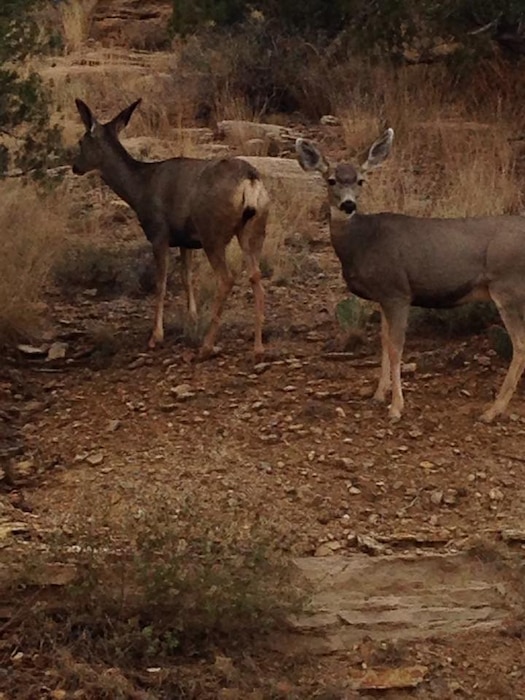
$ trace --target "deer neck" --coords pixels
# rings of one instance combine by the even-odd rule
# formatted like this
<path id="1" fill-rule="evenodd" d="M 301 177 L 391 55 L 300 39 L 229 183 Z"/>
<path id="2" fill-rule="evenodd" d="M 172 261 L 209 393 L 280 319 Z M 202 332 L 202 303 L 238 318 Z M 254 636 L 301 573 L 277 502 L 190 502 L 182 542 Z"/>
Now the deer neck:
<path id="1" fill-rule="evenodd" d="M 104 182 L 122 199 L 127 203 L 136 211 L 139 206 L 144 190 L 144 173 L 148 164 L 134 159 L 117 140 L 112 146 L 112 151 L 106 159 L 100 171 L 101 176 Z"/>

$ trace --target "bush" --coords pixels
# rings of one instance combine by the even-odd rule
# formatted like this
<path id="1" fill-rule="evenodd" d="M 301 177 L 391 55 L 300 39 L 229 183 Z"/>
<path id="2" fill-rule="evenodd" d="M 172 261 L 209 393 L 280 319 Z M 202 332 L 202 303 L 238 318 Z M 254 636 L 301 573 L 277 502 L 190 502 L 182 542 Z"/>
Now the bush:
<path id="1" fill-rule="evenodd" d="M 4 0 L 0 6 L 0 135 L 3 139 L 0 143 L 0 176 L 13 166 L 40 176 L 49 164 L 56 162 L 61 153 L 61 136 L 59 128 L 50 124 L 50 98 L 39 76 L 33 72 L 26 76 L 16 69 L 16 61 L 25 58 L 29 53 L 38 50 L 38 35 L 36 23 L 32 17 L 32 12 L 38 4 L 37 0 Z"/>
<path id="2" fill-rule="evenodd" d="M 44 195 L 31 186 L 10 182 L 0 185 L 0 197 L 2 204 L 0 211 L 0 229 L 3 233 L 2 254 L 0 261 L 0 342 L 4 342 L 17 338 L 29 338 L 37 332 L 39 319 L 41 314 L 41 295 L 56 259 L 60 256 L 64 238 L 64 220 L 61 214 L 59 204 L 53 195 Z"/>
<path id="3" fill-rule="evenodd" d="M 191 498 L 177 502 L 154 491 L 140 507 L 127 508 L 125 514 L 117 514 L 114 504 L 106 513 L 102 505 L 95 515 L 79 502 L 80 511 L 66 517 L 54 539 L 22 561 L 11 560 L 11 577 L 0 589 L 2 600 L 14 600 L 24 614 L 14 616 L 11 630 L 29 662 L 33 649 L 44 662 L 41 670 L 68 665 L 55 680 L 71 693 L 80 687 L 94 698 L 139 697 L 131 692 L 138 666 L 161 666 L 165 672 L 163 686 L 168 683 L 171 663 L 182 655 L 203 658 L 216 649 L 235 651 L 281 625 L 285 616 L 301 610 L 302 602 L 291 582 L 289 564 L 277 550 L 274 533 L 262 523 L 226 522 L 221 511 L 215 516 Z M 11 688 L 28 688 L 23 666 L 15 664 L 4 681 Z M 129 692 L 118 693 L 111 683 L 118 677 Z M 51 585 L 59 573 L 61 584 L 54 594 Z M 49 674 L 39 679 L 48 686 L 55 679 Z M 140 689 L 148 686 L 148 678 L 141 674 Z M 173 664 L 170 672 L 176 677 L 177 667 Z M 151 675 L 152 691 L 157 679 Z"/>

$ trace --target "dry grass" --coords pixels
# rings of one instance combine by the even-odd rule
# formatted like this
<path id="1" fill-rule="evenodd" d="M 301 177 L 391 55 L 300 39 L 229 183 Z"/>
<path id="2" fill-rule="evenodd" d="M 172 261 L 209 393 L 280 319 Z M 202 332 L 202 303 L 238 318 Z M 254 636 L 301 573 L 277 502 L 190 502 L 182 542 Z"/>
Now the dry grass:
<path id="1" fill-rule="evenodd" d="M 10 182 L 3 182 L 0 188 L 0 196 L 2 203 L 0 210 L 0 227 L 4 236 L 2 255 L 0 261 L 0 339 L 4 341 L 20 337 L 30 337 L 37 332 L 44 307 L 43 294 L 54 263 L 61 253 L 65 238 L 65 220 L 60 209 L 59 195 L 47 196 L 40 195 L 33 186 Z"/>
<path id="2" fill-rule="evenodd" d="M 56 533 L 28 557 L 17 558 L 12 552 L 2 571 L 1 598 L 15 607 L 7 626 L 24 651 L 22 663 L 14 662 L 4 647 L 2 663 L 11 669 L 8 677 L 0 679 L 0 690 L 23 689 L 27 694 L 16 694 L 17 698 L 31 698 L 32 682 L 72 693 L 81 688 L 87 697 L 104 699 L 150 697 L 146 691 L 154 692 L 159 677 L 153 674 L 137 674 L 137 668 L 162 667 L 162 686 L 170 697 L 194 697 L 176 692 L 175 685 L 181 681 L 176 661 L 185 656 L 204 659 L 211 653 L 230 653 L 263 639 L 269 631 L 282 625 L 283 618 L 301 609 L 303 602 L 293 586 L 289 566 L 274 544 L 275 536 L 270 525 L 236 519 L 232 524 L 225 521 L 220 508 L 214 513 L 199 505 L 198 495 L 175 498 L 145 484 L 144 493 L 122 503 L 108 494 L 86 493 L 68 505 L 57 524 Z M 44 663 L 35 665 L 32 661 L 34 650 Z M 54 674 L 45 676 L 45 667 L 56 669 Z M 10 580 L 6 575 L 8 563 L 12 572 Z M 94 513 L 91 503 L 98 503 Z"/>
<path id="3" fill-rule="evenodd" d="M 97 4 L 98 0 L 68 0 L 68 2 L 62 2 L 60 6 L 60 11 L 65 48 L 68 53 L 80 50 L 84 45 L 89 36 L 91 26 L 93 19 L 93 14 Z"/>

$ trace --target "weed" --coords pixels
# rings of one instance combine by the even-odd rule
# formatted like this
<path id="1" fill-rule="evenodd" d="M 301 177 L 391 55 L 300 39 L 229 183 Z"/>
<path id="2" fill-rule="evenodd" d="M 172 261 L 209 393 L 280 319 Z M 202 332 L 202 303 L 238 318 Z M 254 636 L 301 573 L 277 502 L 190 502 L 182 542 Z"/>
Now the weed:
<path id="1" fill-rule="evenodd" d="M 44 196 L 31 186 L 18 183 L 6 182 L 1 185 L 0 196 L 2 203 L 0 210 L 0 227 L 4 234 L 0 267 L 0 339 L 4 341 L 19 337 L 30 337 L 37 334 L 45 305 L 42 294 L 51 275 L 52 267 L 61 253 L 65 239 L 63 218 L 61 214 L 57 195 Z"/>
<path id="2" fill-rule="evenodd" d="M 262 637 L 303 604 L 292 586 L 288 565 L 272 543 L 274 536 L 269 525 L 262 523 L 226 523 L 223 519 L 201 514 L 195 501 L 185 500 L 176 504 L 157 493 L 149 492 L 146 510 L 142 504 L 118 514 L 116 509 L 100 507 L 96 514 L 90 509 L 65 518 L 60 530 L 44 549 L 34 552 L 7 586 L 4 580 L 3 600 L 11 599 L 14 593 L 20 609 L 30 604 L 31 613 L 18 617 L 16 635 L 26 654 L 33 648 L 44 657 L 49 654 L 67 661 L 68 672 L 62 680 L 68 690 L 74 691 L 88 680 L 85 676 L 86 668 L 107 669 L 96 678 L 88 674 L 92 697 L 133 697 L 124 692 L 138 664 L 163 665 L 169 659 L 182 654 L 205 655 L 211 648 L 238 649 L 247 641 Z M 54 594 L 43 586 L 51 566 L 63 561 L 77 573 Z M 113 668 L 112 683 L 103 675 Z M 16 683 L 17 669 L 15 664 L 12 683 Z M 40 581 L 40 595 L 34 581 Z"/>

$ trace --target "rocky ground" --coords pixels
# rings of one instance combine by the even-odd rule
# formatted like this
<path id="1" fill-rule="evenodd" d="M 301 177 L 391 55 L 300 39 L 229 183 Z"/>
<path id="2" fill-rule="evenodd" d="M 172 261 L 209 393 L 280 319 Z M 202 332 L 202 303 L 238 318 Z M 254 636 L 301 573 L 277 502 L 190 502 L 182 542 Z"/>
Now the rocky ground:
<path id="1" fill-rule="evenodd" d="M 99 289 L 51 290 L 48 301 L 51 330 L 40 346 L 21 347 L 5 355 L 0 368 L 2 461 L 0 508 L 0 546 L 5 554 L 25 540 L 36 542 L 63 525 L 68 512 L 87 502 L 100 511 L 116 503 L 123 508 L 144 507 L 145 494 L 156 490 L 173 499 L 192 493 L 207 512 L 234 524 L 256 519 L 273 523 L 279 546 L 313 586 L 313 614 L 296 619 L 294 627 L 244 655 L 187 671 L 204 680 L 193 698 L 343 698 L 384 696 L 390 698 L 525 698 L 523 588 L 525 410 L 522 390 L 517 391 L 507 417 L 489 426 L 476 421 L 504 376 L 507 364 L 494 353 L 488 333 L 454 337 L 414 325 L 406 344 L 404 383 L 407 413 L 397 425 L 390 424 L 385 407 L 370 402 L 379 366 L 379 333 L 374 317 L 356 347 L 344 348 L 333 307 L 346 294 L 322 223 L 309 222 L 307 243 L 295 249 L 292 236 L 285 254 L 300 261 L 278 285 L 267 279 L 266 359 L 255 364 L 251 354 L 252 300 L 247 280 L 241 279 L 225 315 L 218 356 L 205 363 L 192 363 L 193 350 L 182 333 L 183 302 L 176 279 L 168 305 L 168 336 L 162 349 L 146 353 L 152 299 Z M 102 217 L 102 227 L 93 232 L 89 242 L 146 255 L 137 225 L 106 193 L 96 201 L 90 215 Z M 12 604 L 2 610 L 1 649 L 7 673 L 33 663 L 17 647 Z M 44 690 L 33 697 L 67 698 Z M 91 181 L 82 192 L 98 186 Z M 69 192 L 80 186 L 72 180 Z"/>

